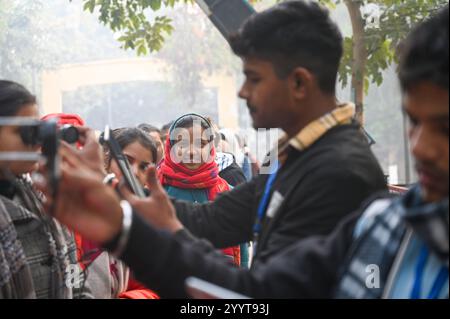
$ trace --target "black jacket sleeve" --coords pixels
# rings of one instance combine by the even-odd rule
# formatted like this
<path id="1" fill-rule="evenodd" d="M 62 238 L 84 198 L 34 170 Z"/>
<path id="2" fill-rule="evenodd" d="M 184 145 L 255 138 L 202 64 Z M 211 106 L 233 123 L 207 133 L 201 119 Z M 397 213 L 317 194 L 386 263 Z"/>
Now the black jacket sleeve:
<path id="1" fill-rule="evenodd" d="M 251 271 L 231 267 L 218 257 L 216 252 L 205 247 L 205 242 L 192 240 L 177 240 L 175 236 L 156 230 L 135 213 L 128 245 L 121 259 L 128 264 L 138 280 L 158 293 L 164 298 L 186 298 L 185 282 L 188 277 L 196 277 L 239 293 L 256 298 L 332 298 L 333 289 L 336 283 L 339 267 L 343 262 L 351 242 L 353 229 L 359 214 L 354 214 L 345 219 L 329 237 L 315 237 L 298 242 L 265 263 L 261 263 Z"/>
<path id="2" fill-rule="evenodd" d="M 208 239 L 216 248 L 224 248 L 229 247 L 253 240 L 253 226 L 256 216 L 255 201 L 257 200 L 255 196 L 257 181 L 254 180 L 250 182 L 239 186 L 228 193 L 220 195 L 213 203 L 199 205 L 175 200 L 173 202 L 177 211 L 177 215 L 183 225 L 197 237 Z"/>

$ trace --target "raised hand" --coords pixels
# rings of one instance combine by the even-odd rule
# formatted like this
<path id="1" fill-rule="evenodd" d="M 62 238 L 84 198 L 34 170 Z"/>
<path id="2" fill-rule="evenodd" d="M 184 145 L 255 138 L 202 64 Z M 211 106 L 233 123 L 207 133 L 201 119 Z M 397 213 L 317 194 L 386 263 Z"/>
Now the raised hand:
<path id="1" fill-rule="evenodd" d="M 182 229 L 183 226 L 176 216 L 176 211 L 169 197 L 159 181 L 157 176 L 156 167 L 151 165 L 147 171 L 147 185 L 151 193 L 150 197 L 143 199 L 134 196 L 129 190 L 124 187 L 121 192 L 125 199 L 128 200 L 133 207 L 135 211 L 155 227 L 172 232 L 176 232 Z"/>
<path id="2" fill-rule="evenodd" d="M 120 232 L 122 225 L 122 211 L 119 198 L 113 189 L 103 184 L 101 176 L 87 165 L 83 160 L 76 156 L 73 156 L 73 150 L 69 148 L 62 148 L 60 151 L 62 161 L 61 166 L 61 177 L 56 198 L 52 198 L 47 184 L 43 181 L 37 181 L 37 187 L 46 194 L 47 200 L 45 204 L 47 208 L 54 204 L 54 217 L 67 226 L 87 239 L 91 240 L 100 244 L 108 242 Z"/>

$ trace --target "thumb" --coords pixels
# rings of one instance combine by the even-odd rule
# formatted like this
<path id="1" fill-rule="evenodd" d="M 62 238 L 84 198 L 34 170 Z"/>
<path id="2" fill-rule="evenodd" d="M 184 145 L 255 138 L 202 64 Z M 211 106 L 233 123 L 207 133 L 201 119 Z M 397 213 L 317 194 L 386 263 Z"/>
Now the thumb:
<path id="1" fill-rule="evenodd" d="M 136 203 L 139 199 L 129 188 L 122 178 L 118 186 L 118 189 L 120 196 L 131 204 L 132 206 L 136 204 Z"/>

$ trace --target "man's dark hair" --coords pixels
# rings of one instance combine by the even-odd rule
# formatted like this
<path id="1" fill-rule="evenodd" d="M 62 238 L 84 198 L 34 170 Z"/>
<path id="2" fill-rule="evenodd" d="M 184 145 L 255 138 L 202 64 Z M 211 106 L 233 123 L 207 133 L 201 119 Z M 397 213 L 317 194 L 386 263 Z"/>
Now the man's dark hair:
<path id="1" fill-rule="evenodd" d="M 138 129 L 139 129 L 143 131 L 148 134 L 157 132 L 155 133 L 161 134 L 161 130 L 154 126 L 149 124 L 144 124 L 146 123 L 138 125 Z"/>
<path id="2" fill-rule="evenodd" d="M 245 23 L 239 32 L 230 38 L 231 47 L 235 54 L 241 57 L 254 57 L 263 59 L 272 63 L 279 78 L 286 78 L 296 67 L 302 67 L 307 69 L 316 76 L 321 90 L 326 93 L 334 94 L 336 89 L 337 74 L 343 53 L 343 37 L 336 24 L 331 18 L 328 10 L 316 3 L 300 0 L 283 2 L 263 12 L 251 16 Z"/>
<path id="3" fill-rule="evenodd" d="M 414 85 L 423 82 L 430 82 L 447 90 L 449 89 L 449 7 L 442 9 L 439 13 L 420 25 L 413 31 L 410 34 L 401 49 L 401 59 L 399 73 L 400 80 L 403 90 L 407 91 Z"/>
<path id="4" fill-rule="evenodd" d="M 36 104 L 36 97 L 29 92 L 26 88 L 19 84 L 14 82 L 1 80 L 0 83 L 0 116 L 5 116 L 7 117 L 16 115 L 22 108 L 29 105 Z"/>

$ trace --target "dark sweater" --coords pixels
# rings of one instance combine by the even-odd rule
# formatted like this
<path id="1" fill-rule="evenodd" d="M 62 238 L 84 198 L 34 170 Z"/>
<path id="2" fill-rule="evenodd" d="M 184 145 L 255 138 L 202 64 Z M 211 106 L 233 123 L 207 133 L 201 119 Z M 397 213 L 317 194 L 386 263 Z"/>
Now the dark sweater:
<path id="1" fill-rule="evenodd" d="M 365 198 L 376 192 L 386 189 L 383 172 L 368 145 L 367 140 L 361 135 L 358 125 L 344 125 L 332 129 L 310 147 L 302 152 L 292 149 L 275 182 L 272 193 L 278 192 L 277 197 L 282 199 L 274 213 L 274 218 L 265 218 L 254 263 L 264 261 L 300 240 L 311 236 L 329 234 L 343 218 L 358 208 Z M 213 204 L 197 205 L 178 201 L 174 202 L 179 218 L 188 230 L 198 237 L 208 239 L 216 248 L 223 248 L 254 240 L 253 228 L 257 214 L 257 210 L 263 195 L 268 176 L 263 174 L 248 183 L 237 187 L 232 191 L 219 197 Z"/>
<path id="2" fill-rule="evenodd" d="M 155 291 L 163 298 L 189 298 L 185 288 L 186 279 L 193 277 L 199 278 L 235 292 L 254 298 L 331 298 L 338 278 L 340 267 L 343 263 L 351 245 L 353 230 L 360 213 L 354 213 L 344 220 L 335 231 L 327 237 L 316 236 L 298 242 L 276 256 L 258 264 L 250 270 L 235 268 L 229 266 L 209 243 L 192 237 L 186 230 L 182 231 L 175 236 L 155 229 L 144 221 L 138 214 L 134 214 L 133 223 L 127 247 L 121 258 L 131 269 L 138 280 L 151 289 Z"/>

